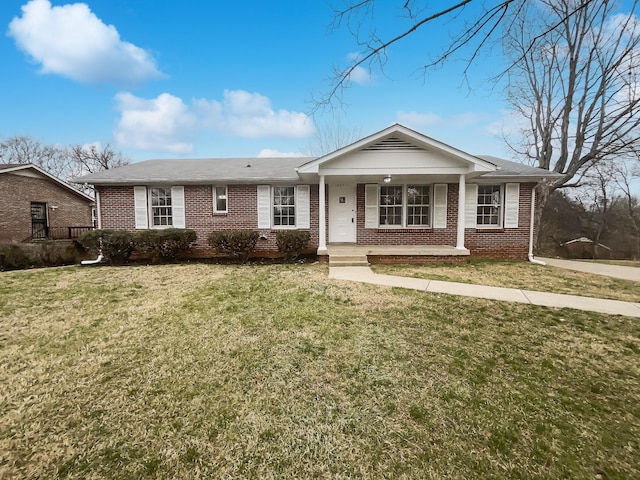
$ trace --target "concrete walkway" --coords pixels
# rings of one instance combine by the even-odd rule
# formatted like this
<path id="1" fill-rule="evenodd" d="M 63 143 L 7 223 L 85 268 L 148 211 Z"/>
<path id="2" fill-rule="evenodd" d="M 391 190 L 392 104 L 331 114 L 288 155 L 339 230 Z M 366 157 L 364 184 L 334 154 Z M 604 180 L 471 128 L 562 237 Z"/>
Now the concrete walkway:
<path id="1" fill-rule="evenodd" d="M 553 258 L 538 258 L 550 266 L 578 271 L 600 275 L 608 276 L 621 279 L 640 282 L 640 267 L 623 266 L 606 264 L 601 263 L 559 259 Z"/>
<path id="2" fill-rule="evenodd" d="M 377 274 L 372 271 L 370 267 L 329 267 L 329 279 L 353 281 L 385 286 L 405 288 L 434 293 L 439 293 L 530 304 L 558 308 L 567 308 L 611 314 L 616 314 L 640 318 L 640 303 L 635 303 L 578 296 L 496 287 L 405 277 Z"/>

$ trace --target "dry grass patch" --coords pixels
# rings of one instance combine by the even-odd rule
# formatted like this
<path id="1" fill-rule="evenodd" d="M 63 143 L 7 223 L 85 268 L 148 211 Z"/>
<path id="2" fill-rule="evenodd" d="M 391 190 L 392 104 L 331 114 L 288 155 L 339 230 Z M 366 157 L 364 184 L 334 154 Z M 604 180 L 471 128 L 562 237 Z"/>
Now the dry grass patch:
<path id="1" fill-rule="evenodd" d="M 604 470 L 610 479 L 640 477 L 640 326 L 634 319 L 392 289 L 328 280 L 326 266 L 289 266 L 245 267 L 202 265 L 169 265 L 163 266 L 82 269 L 72 268 L 0 273 L 0 478 L 435 478 L 594 478 L 594 468 Z"/>
<path id="2" fill-rule="evenodd" d="M 574 271 L 548 266 L 542 266 L 520 261 L 474 261 L 462 264 L 440 264 L 419 266 L 409 265 L 377 265 L 373 267 L 377 273 L 473 284 L 566 294 L 634 302 L 640 302 L 640 285 L 636 282 Z"/>

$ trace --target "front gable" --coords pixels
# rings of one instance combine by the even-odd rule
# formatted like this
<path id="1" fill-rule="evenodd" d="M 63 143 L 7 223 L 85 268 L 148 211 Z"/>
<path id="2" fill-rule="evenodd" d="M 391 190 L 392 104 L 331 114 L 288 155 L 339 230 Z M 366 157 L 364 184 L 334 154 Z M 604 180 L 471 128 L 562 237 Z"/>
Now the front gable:
<path id="1" fill-rule="evenodd" d="M 473 176 L 495 171 L 498 167 L 487 161 L 473 156 L 400 125 L 397 124 L 336 151 L 305 164 L 298 169 L 298 174 L 303 178 L 308 175 L 320 175 L 364 178 L 368 176 L 372 178 L 386 175 L 397 176 L 464 175 Z"/>

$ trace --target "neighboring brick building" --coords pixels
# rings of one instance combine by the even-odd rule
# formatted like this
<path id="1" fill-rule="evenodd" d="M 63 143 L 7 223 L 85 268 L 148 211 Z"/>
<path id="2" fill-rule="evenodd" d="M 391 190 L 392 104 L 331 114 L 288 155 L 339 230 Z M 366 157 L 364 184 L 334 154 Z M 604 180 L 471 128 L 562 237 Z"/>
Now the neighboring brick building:
<path id="1" fill-rule="evenodd" d="M 74 237 L 92 226 L 92 210 L 94 203 L 93 199 L 64 182 L 32 164 L 17 165 L 13 164 L 0 164 L 0 242 L 24 242 L 33 240 L 67 238 Z"/>
<path id="2" fill-rule="evenodd" d="M 262 233 L 258 249 L 266 253 L 276 251 L 275 236 L 279 229 L 310 230 L 313 245 L 321 256 L 326 254 L 328 244 L 350 244 L 364 246 L 424 246 L 425 250 L 417 255 L 441 258 L 467 256 L 505 258 L 527 258 L 534 235 L 532 219 L 535 186 L 542 180 L 556 177 L 555 173 L 491 157 L 473 156 L 397 124 L 320 158 L 285 158 L 149 160 L 75 179 L 96 186 L 99 228 L 134 230 L 138 229 L 175 227 L 196 229 L 199 246 L 204 247 L 210 231 L 229 229 L 253 229 Z"/>

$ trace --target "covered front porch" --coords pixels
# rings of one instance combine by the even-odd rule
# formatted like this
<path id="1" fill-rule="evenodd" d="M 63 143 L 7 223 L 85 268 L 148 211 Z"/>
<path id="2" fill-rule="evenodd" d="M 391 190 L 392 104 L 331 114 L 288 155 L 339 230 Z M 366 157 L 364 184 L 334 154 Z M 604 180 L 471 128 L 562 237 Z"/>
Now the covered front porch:
<path id="1" fill-rule="evenodd" d="M 457 262 L 464 262 L 471 252 L 467 249 L 462 249 L 446 245 L 416 245 L 412 246 L 392 245 L 367 245 L 345 244 L 327 244 L 326 254 L 319 253 L 320 258 L 331 266 L 362 266 L 370 264 L 399 263 L 427 263 L 444 261 Z"/>
<path id="2" fill-rule="evenodd" d="M 370 262 L 393 257 L 417 258 L 423 260 L 436 258 L 459 259 L 469 255 L 465 242 L 467 183 L 486 173 L 493 172 L 497 169 L 495 165 L 399 125 L 395 125 L 302 166 L 297 170 L 301 180 L 319 184 L 318 205 L 318 256 L 351 256 L 330 251 L 332 245 L 348 243 L 354 256 L 368 257 Z"/>

